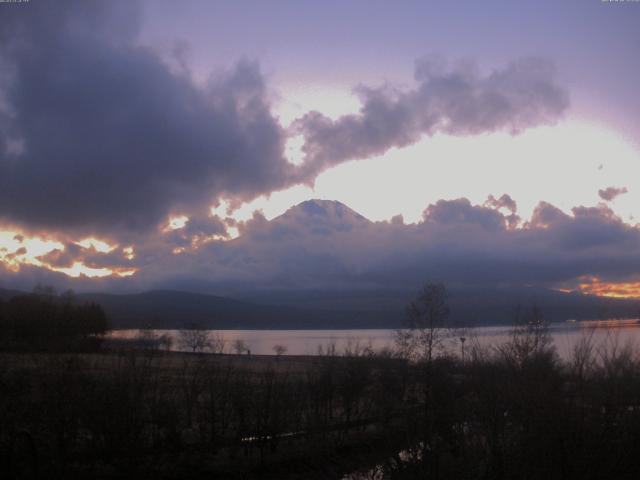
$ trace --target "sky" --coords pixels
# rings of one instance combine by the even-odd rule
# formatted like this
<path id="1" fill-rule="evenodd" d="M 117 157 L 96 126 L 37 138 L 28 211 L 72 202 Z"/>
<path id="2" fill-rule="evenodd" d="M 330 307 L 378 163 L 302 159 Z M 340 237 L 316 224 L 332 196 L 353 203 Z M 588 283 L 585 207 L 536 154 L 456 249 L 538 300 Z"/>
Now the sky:
<path id="1" fill-rule="evenodd" d="M 523 285 L 616 296 L 640 296 L 640 55 L 640 3 L 634 1 L 404 2 L 400 5 L 379 1 L 271 2 L 225 1 L 35 1 L 0 4 L 0 288 L 30 288 L 38 282 L 77 290 L 132 291 L 167 287 L 213 293 L 262 288 L 372 288 L 415 285 L 432 278 L 456 285 Z"/>

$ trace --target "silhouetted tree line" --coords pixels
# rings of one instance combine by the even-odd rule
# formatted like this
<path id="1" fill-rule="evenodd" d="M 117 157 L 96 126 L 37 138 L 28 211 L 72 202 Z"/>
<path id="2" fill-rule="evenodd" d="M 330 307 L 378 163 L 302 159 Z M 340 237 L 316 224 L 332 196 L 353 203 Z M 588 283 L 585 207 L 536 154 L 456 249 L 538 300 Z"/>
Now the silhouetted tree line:
<path id="1" fill-rule="evenodd" d="M 33 294 L 17 296 L 5 301 L 0 300 L 0 348 L 8 350 L 92 350 L 99 347 L 109 327 L 104 311 L 97 303 L 77 303 L 72 292 L 68 292 L 58 295 L 50 288 L 37 287 Z"/>

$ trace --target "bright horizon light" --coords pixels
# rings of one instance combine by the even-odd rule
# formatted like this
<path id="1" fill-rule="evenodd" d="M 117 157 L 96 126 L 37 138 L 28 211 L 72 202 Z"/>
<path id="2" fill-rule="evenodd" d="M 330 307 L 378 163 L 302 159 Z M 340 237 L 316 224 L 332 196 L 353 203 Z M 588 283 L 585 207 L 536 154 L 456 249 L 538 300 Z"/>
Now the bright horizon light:
<path id="1" fill-rule="evenodd" d="M 540 127 L 512 136 L 502 132 L 461 138 L 442 134 L 424 138 L 416 144 L 402 149 L 392 149 L 384 155 L 364 161 L 354 160 L 327 170 L 318 177 L 313 188 L 300 185 L 247 202 L 231 213 L 230 217 L 243 222 L 250 219 L 255 211 L 261 211 L 268 220 L 276 217 L 295 204 L 314 198 L 340 201 L 372 221 L 387 221 L 397 215 L 402 215 L 406 223 L 420 222 L 425 207 L 439 200 L 465 197 L 475 204 L 483 204 L 489 195 L 499 196 L 507 192 L 518 204 L 518 214 L 528 220 L 539 201 L 547 201 L 569 214 L 574 206 L 594 206 L 604 201 L 598 196 L 598 190 L 613 186 L 627 188 L 628 192 L 608 203 L 609 207 L 625 221 L 633 223 L 640 218 L 640 152 L 620 135 L 600 125 L 576 119 L 569 119 L 557 125 Z M 227 206 L 213 210 L 224 218 Z"/>
<path id="2" fill-rule="evenodd" d="M 63 273 L 71 277 L 76 278 L 83 276 L 91 278 L 98 278 L 107 277 L 113 275 L 119 277 L 126 277 L 134 275 L 137 271 L 137 269 L 107 268 L 108 267 L 96 268 L 90 267 L 80 262 L 74 262 L 71 267 L 48 267 L 53 271 Z"/>

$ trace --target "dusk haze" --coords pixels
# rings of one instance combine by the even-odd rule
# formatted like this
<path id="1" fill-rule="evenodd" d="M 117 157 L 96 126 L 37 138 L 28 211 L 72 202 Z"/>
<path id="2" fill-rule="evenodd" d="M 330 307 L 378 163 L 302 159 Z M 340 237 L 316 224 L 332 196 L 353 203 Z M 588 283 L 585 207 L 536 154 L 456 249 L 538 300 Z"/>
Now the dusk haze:
<path id="1" fill-rule="evenodd" d="M 636 478 L 640 473 L 640 358 L 636 348 L 640 331 L 640 0 L 412 1 L 0 0 L 0 398 L 0 478 L 164 478 L 377 479 Z"/>

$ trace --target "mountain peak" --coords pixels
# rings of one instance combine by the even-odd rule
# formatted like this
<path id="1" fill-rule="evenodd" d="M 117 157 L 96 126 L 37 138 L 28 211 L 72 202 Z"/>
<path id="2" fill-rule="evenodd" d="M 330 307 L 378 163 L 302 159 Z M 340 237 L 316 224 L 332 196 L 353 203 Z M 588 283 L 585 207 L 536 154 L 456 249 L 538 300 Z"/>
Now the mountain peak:
<path id="1" fill-rule="evenodd" d="M 332 200 L 312 199 L 300 203 L 290 208 L 285 214 L 292 212 L 300 212 L 309 216 L 320 216 L 331 217 L 341 219 L 346 219 L 350 218 L 359 220 L 360 221 L 368 221 L 365 217 L 359 214 L 341 202 Z"/>
<path id="2" fill-rule="evenodd" d="M 343 231 L 350 230 L 370 223 L 370 221 L 345 205 L 337 201 L 313 199 L 303 202 L 290 208 L 283 214 L 272 221 L 276 225 L 281 228 L 292 228 L 296 229 L 309 230 L 320 234 L 338 230 Z"/>

